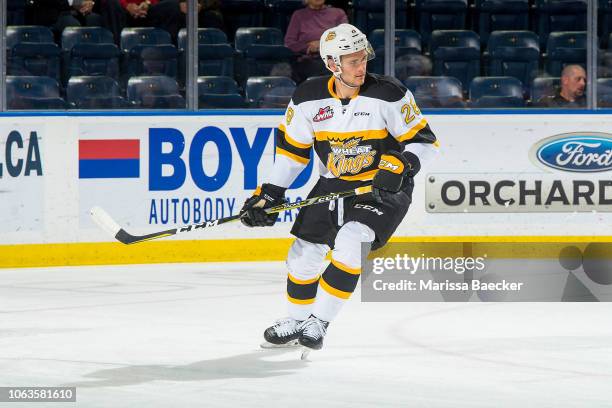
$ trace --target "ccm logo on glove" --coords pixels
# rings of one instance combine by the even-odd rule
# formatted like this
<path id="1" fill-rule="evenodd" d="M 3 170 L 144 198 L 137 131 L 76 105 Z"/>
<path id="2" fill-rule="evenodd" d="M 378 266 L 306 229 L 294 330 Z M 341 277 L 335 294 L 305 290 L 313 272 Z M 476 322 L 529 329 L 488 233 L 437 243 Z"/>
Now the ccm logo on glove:
<path id="1" fill-rule="evenodd" d="M 379 163 L 379 169 L 390 171 L 396 174 L 402 174 L 404 171 L 404 163 L 400 161 L 397 157 L 389 155 L 382 155 L 381 159 Z"/>

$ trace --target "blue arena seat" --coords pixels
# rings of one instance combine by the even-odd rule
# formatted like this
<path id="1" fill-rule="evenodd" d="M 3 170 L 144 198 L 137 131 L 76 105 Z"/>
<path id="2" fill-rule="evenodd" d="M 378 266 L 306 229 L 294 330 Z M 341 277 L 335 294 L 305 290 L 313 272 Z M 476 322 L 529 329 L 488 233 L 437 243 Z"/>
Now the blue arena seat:
<path id="1" fill-rule="evenodd" d="M 435 77 L 429 76 L 414 76 L 404 80 L 404 84 L 412 92 L 415 98 L 417 105 L 422 108 L 461 108 L 465 107 L 465 103 L 463 99 L 463 93 L 461 83 L 458 79 L 451 77 L 439 76 Z"/>
<path id="2" fill-rule="evenodd" d="M 612 0 L 599 0 L 598 5 L 598 34 L 601 41 L 600 48 L 609 48 L 610 46 L 609 37 L 612 32 Z"/>
<path id="3" fill-rule="evenodd" d="M 207 76 L 233 76 L 234 72 L 234 60 L 235 52 L 228 42 L 226 34 L 221 30 L 214 28 L 199 28 L 198 33 L 198 75 Z M 184 82 L 184 75 L 186 75 L 186 60 L 187 38 L 186 29 L 180 29 L 178 37 L 179 65 L 179 70 L 181 82 Z"/>
<path id="4" fill-rule="evenodd" d="M 199 76 L 198 79 L 198 85 L 199 93 L 216 94 L 222 94 L 239 93 L 239 88 L 237 82 L 233 78 L 226 76 Z"/>
<path id="5" fill-rule="evenodd" d="M 534 106 L 540 106 L 543 98 L 553 97 L 559 89 L 560 85 L 560 77 L 538 77 L 533 80 L 530 93 L 531 97 L 531 104 Z"/>
<path id="6" fill-rule="evenodd" d="M 223 0 L 221 3 L 221 9 L 228 32 L 230 36 L 229 40 L 234 41 L 234 35 L 239 27 L 259 27 L 263 25 L 264 19 L 263 17 L 265 9 L 263 0 Z"/>
<path id="7" fill-rule="evenodd" d="M 554 32 L 549 34 L 547 46 L 546 70 L 549 75 L 554 76 L 560 76 L 562 70 L 566 65 L 573 64 L 578 64 L 586 67 L 586 32 L 580 32 Z"/>
<path id="8" fill-rule="evenodd" d="M 70 108 L 81 109 L 119 109 L 126 106 L 125 100 L 121 95 L 121 91 L 119 85 L 113 78 L 105 76 L 73 76 L 68 80 L 67 91 L 67 101 Z"/>
<path id="9" fill-rule="evenodd" d="M 284 46 L 283 34 L 277 28 L 253 27 L 242 27 L 236 31 L 235 44 L 236 50 L 240 52 L 239 61 L 237 64 L 236 78 L 240 84 L 244 84 L 247 78 L 251 76 L 268 76 L 272 74 L 274 69 L 280 64 L 286 64 L 288 67 L 294 55 L 290 49 Z"/>
<path id="10" fill-rule="evenodd" d="M 519 30 L 528 30 L 529 26 L 529 0 L 476 0 L 475 7 L 478 17 L 478 31 L 482 44 L 487 44 L 490 33 L 494 31 Z"/>
<path id="11" fill-rule="evenodd" d="M 472 79 L 480 74 L 480 41 L 478 36 L 475 32 L 466 30 L 436 30 L 432 32 L 430 48 L 433 59 L 433 71 L 434 75 L 443 76 L 451 76 L 459 79 L 465 88 L 471 83 Z"/>
<path id="12" fill-rule="evenodd" d="M 177 74 L 178 56 L 178 52 L 176 47 L 172 43 L 170 34 L 164 30 L 150 27 L 140 27 L 136 28 L 124 28 L 121 33 L 121 49 L 123 53 L 123 64 L 122 72 L 124 81 L 127 77 L 138 76 L 161 75 L 176 78 Z"/>
<path id="13" fill-rule="evenodd" d="M 475 77 L 469 87 L 470 107 L 477 108 L 493 108 L 497 107 L 502 108 L 525 107 L 525 102 L 523 95 L 523 85 L 519 80 L 513 77 Z"/>
<path id="14" fill-rule="evenodd" d="M 416 55 L 421 54 L 421 37 L 416 31 L 408 29 L 397 29 L 395 32 L 395 54 L 396 60 L 401 57 L 407 55 Z M 368 71 L 380 74 L 384 74 L 384 60 L 385 56 L 384 41 L 384 29 L 376 29 L 370 34 L 369 39 L 377 57 L 369 63 Z"/>
<path id="15" fill-rule="evenodd" d="M 111 32 L 101 27 L 66 27 L 62 33 L 61 40 L 64 71 L 63 79 L 65 84 L 71 76 L 82 76 L 99 75 L 106 76 L 117 79 L 119 76 L 119 64 L 120 50 L 114 43 L 113 36 Z"/>
<path id="16" fill-rule="evenodd" d="M 185 109 L 185 100 L 179 93 L 178 84 L 175 79 L 165 76 L 157 75 L 159 76 L 139 76 L 130 78 L 127 85 L 127 91 L 128 101 L 134 108 L 153 109 Z"/>
<path id="17" fill-rule="evenodd" d="M 49 109 L 57 109 L 62 110 L 66 108 L 65 102 L 59 95 L 59 85 L 56 79 L 42 76 L 6 76 L 6 88 L 8 109 L 28 110 Z"/>
<path id="18" fill-rule="evenodd" d="M 608 108 L 612 108 L 612 78 L 598 78 L 597 81 L 597 101 L 598 107 Z"/>
<path id="19" fill-rule="evenodd" d="M 305 5 L 303 0 L 264 0 L 264 2 L 266 9 L 264 17 L 267 26 L 278 28 L 284 33 L 286 32 L 291 17 L 294 11 L 304 8 Z"/>
<path id="20" fill-rule="evenodd" d="M 362 32 L 367 34 L 376 29 L 380 29 L 384 28 L 384 24 L 385 16 L 384 12 L 385 2 L 378 0 L 352 0 L 354 19 L 354 25 L 359 28 Z M 396 14 L 395 24 L 397 29 L 403 29 L 408 27 L 408 14 L 409 2 L 406 0 L 396 0 L 395 6 Z"/>
<path id="21" fill-rule="evenodd" d="M 6 30 L 7 68 L 7 75 L 34 76 L 46 76 L 59 80 L 60 76 L 60 49 L 54 42 L 53 34 L 49 28 L 40 26 L 9 26 Z"/>
<path id="22" fill-rule="evenodd" d="M 198 79 L 199 109 L 218 108 L 246 108 L 248 106 L 245 100 L 239 92 L 238 85 L 233 78 L 225 76 L 200 76 Z"/>
<path id="23" fill-rule="evenodd" d="M 413 30 L 409 29 L 395 29 L 394 43 L 397 50 L 409 49 L 412 53 L 416 53 L 420 54 L 422 49 L 421 42 L 421 38 L 420 34 Z M 377 29 L 370 32 L 369 39 L 373 49 L 378 50 L 384 47 L 384 36 L 385 32 L 384 29 Z"/>
<path id="24" fill-rule="evenodd" d="M 587 0 L 536 0 L 537 28 L 537 33 L 540 39 L 540 45 L 542 49 L 547 46 L 548 35 L 553 32 L 564 31 L 586 31 L 587 25 L 586 18 L 587 4 Z"/>
<path id="25" fill-rule="evenodd" d="M 246 87 L 246 96 L 250 106 L 254 108 L 285 108 L 289 102 L 295 90 L 296 86 L 295 82 L 290 78 L 278 76 L 262 76 L 258 77 L 251 77 L 247 80 Z"/>
<path id="26" fill-rule="evenodd" d="M 468 6 L 467 0 L 416 0 L 415 5 L 415 14 L 417 18 L 417 30 L 421 34 L 424 44 L 429 44 L 430 39 L 433 31 L 438 30 L 462 30 L 466 28 L 466 17 Z"/>
<path id="27" fill-rule="evenodd" d="M 528 31 L 496 31 L 490 34 L 487 50 L 488 62 L 488 74 L 491 76 L 511 76 L 519 79 L 527 88 L 538 72 L 540 54 L 538 37 L 535 33 Z M 526 87 L 525 91 L 529 91 Z"/>

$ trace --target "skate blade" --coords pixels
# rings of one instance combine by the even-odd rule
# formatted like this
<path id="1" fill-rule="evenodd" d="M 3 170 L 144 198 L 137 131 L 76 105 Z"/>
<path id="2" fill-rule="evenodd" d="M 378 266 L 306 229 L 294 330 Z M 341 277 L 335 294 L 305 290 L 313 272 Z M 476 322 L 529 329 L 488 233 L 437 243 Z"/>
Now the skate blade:
<path id="1" fill-rule="evenodd" d="M 313 349 L 311 349 L 307 347 L 303 347 L 302 350 L 300 359 L 303 360 L 307 360 L 308 357 L 312 350 Z"/>
<path id="2" fill-rule="evenodd" d="M 282 349 L 295 348 L 300 347 L 297 340 L 294 340 L 284 344 L 275 344 L 267 342 L 264 342 L 259 345 L 263 349 Z"/>

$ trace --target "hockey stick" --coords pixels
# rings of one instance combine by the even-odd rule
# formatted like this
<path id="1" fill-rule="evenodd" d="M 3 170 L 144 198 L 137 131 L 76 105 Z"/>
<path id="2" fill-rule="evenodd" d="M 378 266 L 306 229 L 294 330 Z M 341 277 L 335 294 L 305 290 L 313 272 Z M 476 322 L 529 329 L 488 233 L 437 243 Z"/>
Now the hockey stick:
<path id="1" fill-rule="evenodd" d="M 133 235 L 129 233 L 113 220 L 108 213 L 101 208 L 97 206 L 91 209 L 90 213 L 94 221 L 103 229 L 111 234 L 116 239 L 124 244 L 133 244 L 156 239 L 172 236 L 181 233 L 188 232 L 213 227 L 241 219 L 240 214 L 194 224 L 187 225 L 179 228 L 175 228 L 143 235 Z M 328 202 L 341 198 L 345 198 L 370 192 L 372 191 L 371 185 L 368 185 L 354 189 L 311 198 L 295 203 L 289 203 L 269 208 L 265 210 L 268 213 L 279 213 L 285 211 Z"/>

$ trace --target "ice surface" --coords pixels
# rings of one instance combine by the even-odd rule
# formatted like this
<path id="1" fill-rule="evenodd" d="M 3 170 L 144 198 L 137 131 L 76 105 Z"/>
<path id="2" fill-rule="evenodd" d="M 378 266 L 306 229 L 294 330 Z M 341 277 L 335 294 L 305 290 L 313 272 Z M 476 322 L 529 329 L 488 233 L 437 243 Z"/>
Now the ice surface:
<path id="1" fill-rule="evenodd" d="M 322 351 L 311 353 L 308 361 L 300 361 L 300 350 L 259 350 L 264 328 L 286 314 L 284 305 L 285 275 L 283 262 L 272 263 L 180 264 L 0 270 L 0 386 L 77 386 L 77 403 L 0 404 L 9 407 L 225 407 L 472 407 L 610 407 L 612 403 L 612 304 L 603 303 L 360 303 L 358 292 L 331 325 Z"/>

